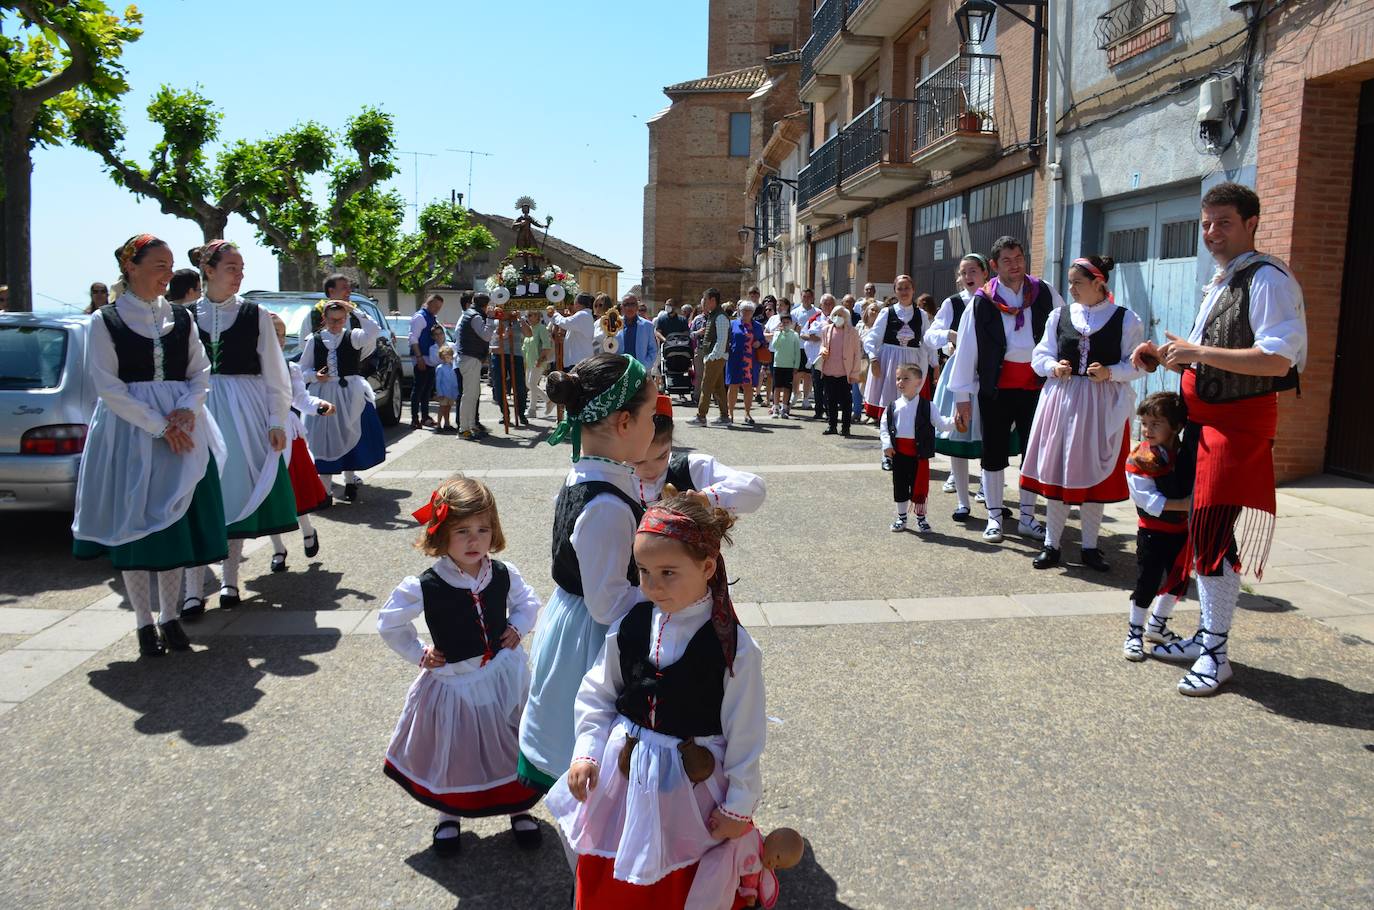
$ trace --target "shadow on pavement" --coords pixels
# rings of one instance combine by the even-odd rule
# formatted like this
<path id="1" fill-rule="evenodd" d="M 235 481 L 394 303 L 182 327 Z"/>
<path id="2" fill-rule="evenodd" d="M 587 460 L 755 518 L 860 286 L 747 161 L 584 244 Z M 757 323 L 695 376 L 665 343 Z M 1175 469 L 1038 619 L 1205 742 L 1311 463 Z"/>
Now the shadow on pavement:
<path id="1" fill-rule="evenodd" d="M 1235 674 L 1231 689 L 1234 694 L 1251 699 L 1270 711 L 1299 721 L 1360 730 L 1374 730 L 1374 693 L 1358 691 L 1333 681 L 1315 677 L 1300 678 L 1274 671 L 1233 662 Z"/>
<path id="2" fill-rule="evenodd" d="M 251 590 L 242 586 L 244 606 L 256 609 L 326 611 L 338 609 L 343 598 L 351 597 L 363 603 L 369 603 L 378 599 L 375 594 L 342 585 L 343 573 L 324 569 L 318 562 L 307 560 L 298 544 L 294 549 L 288 547 L 288 571 L 281 573 L 266 573 L 251 579 Z M 327 540 L 322 540 L 322 549 Z"/>
<path id="3" fill-rule="evenodd" d="M 537 851 L 523 851 L 517 847 L 509 830 L 492 837 L 480 837 L 465 828 L 461 834 L 462 848 L 457 856 L 439 857 L 427 846 L 404 860 L 414 871 L 438 884 L 459 900 L 462 907 L 518 910 L 569 907 L 573 881 L 556 830 L 544 820 L 537 820 L 543 835 L 543 846 Z"/>
<path id="4" fill-rule="evenodd" d="M 332 506 L 320 513 L 322 517 L 341 524 L 362 525 L 377 530 L 393 530 L 413 526 L 410 516 L 401 512 L 400 503 L 412 495 L 408 490 L 395 489 L 364 482 L 360 487 L 359 498 L 355 503 L 349 503 L 336 498 Z M 328 542 L 322 541 L 322 546 Z"/>
<path id="5" fill-rule="evenodd" d="M 72 556 L 71 513 L 32 513 L 22 515 L 23 520 L 9 520 L 0 525 L 0 550 L 5 556 L 0 572 L 0 606 L 22 605 L 25 597 L 55 591 L 65 591 L 106 584 L 118 579 L 119 573 L 113 570 L 108 559 L 77 560 Z M 53 566 L 61 566 L 61 571 L 53 571 Z"/>
<path id="6" fill-rule="evenodd" d="M 253 709 L 264 695 L 257 683 L 266 675 L 299 677 L 316 672 L 319 666 L 305 657 L 335 649 L 341 636 L 337 630 L 322 630 L 320 634 L 245 638 L 217 635 L 209 648 L 199 644 L 190 652 L 172 652 L 163 657 L 117 661 L 87 674 L 91 687 L 139 715 L 133 724 L 135 731 L 149 736 L 176 733 L 192 746 L 222 746 L 247 738 L 249 728 L 233 719 Z"/>
<path id="7" fill-rule="evenodd" d="M 816 861 L 811 843 L 807 840 L 802 860 L 795 868 L 779 872 L 780 894 L 777 906 L 781 908 L 838 908 L 842 910 L 853 910 L 852 906 L 839 901 L 837 881 Z"/>

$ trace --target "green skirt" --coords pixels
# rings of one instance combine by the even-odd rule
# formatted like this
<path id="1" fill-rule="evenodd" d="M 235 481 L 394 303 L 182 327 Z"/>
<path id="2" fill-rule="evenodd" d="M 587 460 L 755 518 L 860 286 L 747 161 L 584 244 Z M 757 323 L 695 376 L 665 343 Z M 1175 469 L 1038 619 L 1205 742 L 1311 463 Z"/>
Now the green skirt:
<path id="1" fill-rule="evenodd" d="M 546 774 L 529 762 L 523 753 L 518 756 L 517 769 L 517 780 L 522 784 L 541 793 L 547 793 L 558 780 Z"/>
<path id="2" fill-rule="evenodd" d="M 935 451 L 939 454 L 951 457 L 969 459 L 977 459 L 982 457 L 982 440 L 961 440 L 936 437 Z M 1018 431 L 1013 431 L 1010 437 L 1008 455 L 1020 455 L 1022 448 Z"/>
<path id="3" fill-rule="evenodd" d="M 219 470 L 212 454 L 205 475 L 196 486 L 191 503 L 185 515 L 168 527 L 138 540 L 112 547 L 92 541 L 76 539 L 73 543 L 73 555 L 80 559 L 94 559 L 107 555 L 117 570 L 164 571 L 222 561 L 227 555 L 227 541 L 224 509 L 219 482 Z"/>
<path id="4" fill-rule="evenodd" d="M 270 492 L 261 505 L 251 514 L 242 520 L 228 526 L 227 537 L 231 539 L 248 539 L 295 530 L 299 527 L 294 493 L 287 466 L 278 458 L 277 474 Z"/>

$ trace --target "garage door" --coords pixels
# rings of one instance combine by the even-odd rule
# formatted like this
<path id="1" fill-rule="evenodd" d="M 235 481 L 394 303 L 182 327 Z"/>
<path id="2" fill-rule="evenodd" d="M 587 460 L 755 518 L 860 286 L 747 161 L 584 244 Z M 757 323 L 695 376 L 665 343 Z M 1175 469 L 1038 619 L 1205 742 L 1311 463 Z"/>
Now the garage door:
<path id="1" fill-rule="evenodd" d="M 1102 247 L 1117 263 L 1110 282 L 1117 302 L 1132 309 L 1146 325 L 1147 338 L 1162 343 L 1166 331 L 1185 338 L 1193 326 L 1198 304 L 1197 269 L 1199 193 L 1193 189 L 1185 195 L 1177 194 L 1168 197 L 1104 207 Z M 1177 386 L 1177 378 L 1160 369 L 1136 383 L 1137 396 Z"/>

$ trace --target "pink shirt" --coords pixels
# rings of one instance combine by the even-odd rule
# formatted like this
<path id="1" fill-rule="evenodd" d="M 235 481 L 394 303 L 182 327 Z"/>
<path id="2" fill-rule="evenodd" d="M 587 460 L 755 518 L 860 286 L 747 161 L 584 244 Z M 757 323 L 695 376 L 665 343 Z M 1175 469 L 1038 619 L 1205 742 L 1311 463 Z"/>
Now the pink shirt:
<path id="1" fill-rule="evenodd" d="M 822 350 L 828 352 L 823 361 L 822 375 L 836 377 L 849 377 L 856 373 L 860 365 L 860 341 L 858 333 L 850 324 L 838 329 L 833 323 L 828 323 L 822 331 Z"/>

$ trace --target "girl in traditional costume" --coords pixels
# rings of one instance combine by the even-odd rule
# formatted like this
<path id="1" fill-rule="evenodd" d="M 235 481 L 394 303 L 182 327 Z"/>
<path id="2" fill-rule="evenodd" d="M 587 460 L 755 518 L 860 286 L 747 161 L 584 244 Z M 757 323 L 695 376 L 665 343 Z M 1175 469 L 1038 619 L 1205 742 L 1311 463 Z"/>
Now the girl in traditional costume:
<path id="1" fill-rule="evenodd" d="M 607 634 L 604 648 L 576 694 L 576 758 L 546 800 L 576 857 L 576 908 L 684 908 L 700 859 L 719 842 L 748 834 L 762 791 L 759 764 L 767 736 L 761 651 L 736 618 L 720 549 L 734 520 L 725 510 L 707 506 L 700 495 L 686 492 L 649 509 L 639 525 L 633 549 L 647 601 L 638 603 Z"/>
<path id="2" fill-rule="evenodd" d="M 644 458 L 634 465 L 641 504 L 646 507 L 659 499 L 682 492 L 695 491 L 702 493 L 711 505 L 723 508 L 735 515 L 756 512 L 766 497 L 766 482 L 758 475 L 730 468 L 720 463 L 712 456 L 701 453 L 672 452 L 674 428 L 671 397 L 659 394 L 654 418 L 654 438 Z"/>
<path id="3" fill-rule="evenodd" d="M 333 404 L 309 394 L 299 364 L 288 361 L 287 366 L 291 382 L 292 399 L 288 422 L 288 429 L 291 442 L 288 454 L 288 470 L 295 498 L 297 518 L 303 537 L 304 555 L 311 559 L 319 553 L 319 538 L 308 514 L 327 506 L 332 502 L 315 468 L 314 460 L 308 448 L 302 415 L 330 416 L 335 412 Z M 274 533 L 270 535 L 273 546 L 271 572 L 286 571 L 287 551 L 281 534 Z M 271 314 L 279 345 L 284 349 L 286 334 L 284 322 L 277 315 Z"/>
<path id="4" fill-rule="evenodd" d="M 914 285 L 908 275 L 899 275 L 894 282 L 897 303 L 883 308 L 864 340 L 864 348 L 870 362 L 869 374 L 864 393 L 864 413 L 875 421 L 880 419 L 888 403 L 896 397 L 896 367 L 903 363 L 915 363 L 920 370 L 922 381 L 935 361 L 936 349 L 928 345 L 925 337 L 929 328 L 929 318 L 915 303 Z"/>
<path id="5" fill-rule="evenodd" d="M 653 416 L 657 392 L 643 365 L 631 356 L 602 353 L 584 359 L 569 372 L 553 371 L 547 379 L 547 394 L 567 415 L 548 440 L 553 444 L 570 440 L 573 463 L 555 503 L 552 537 L 552 574 L 556 587 L 545 610 L 532 649 L 532 685 L 520 732 L 520 780 L 544 793 L 570 767 L 574 744 L 573 709 L 577 688 L 598 655 L 608 627 L 642 599 L 632 549 L 635 530 L 643 513 L 634 465 L 643 459 L 654 434 Z"/>
<path id="6" fill-rule="evenodd" d="M 72 551 L 79 559 L 107 556 L 122 575 L 136 618 L 140 654 L 158 656 L 167 648 L 186 651 L 191 645 L 177 618 L 184 567 L 202 565 L 225 558 L 227 545 L 218 466 L 225 461 L 224 442 L 206 404 L 211 366 L 188 310 L 172 306 L 161 296 L 172 275 L 172 254 L 166 243 L 148 233 L 133 237 L 115 253 L 126 288 L 115 303 L 102 306 L 91 320 L 86 371 L 99 396 L 85 444 L 76 496 Z M 151 581 L 157 584 L 159 614 L 154 623 Z"/>
<path id="7" fill-rule="evenodd" d="M 944 362 L 943 348 L 959 344 L 957 327 L 975 292 L 987 282 L 989 273 L 987 260 L 979 253 L 968 253 L 961 259 L 957 273 L 960 290 L 943 301 L 925 337 L 927 347 L 940 353 L 942 367 Z M 969 460 L 982 456 L 982 427 L 979 409 L 975 399 L 968 426 L 961 430 L 957 428 L 937 433 L 934 450 L 950 459 L 950 484 L 958 499 L 952 518 L 956 521 L 966 521 L 971 514 Z M 933 397 L 934 410 L 943 417 L 953 419 L 956 413 L 956 397 L 950 387 L 952 371 L 942 368 Z M 1018 439 L 1013 445 L 1011 454 L 1019 454 L 1020 447 Z"/>
<path id="8" fill-rule="evenodd" d="M 517 781 L 519 723 L 530 680 L 527 658 L 519 642 L 533 627 L 541 603 L 514 565 L 490 558 L 506 546 L 493 494 L 483 483 L 458 475 L 443 483 L 414 516 L 427 527 L 417 546 L 437 561 L 424 574 L 404 578 L 379 612 L 378 631 L 389 647 L 422 671 L 411 686 L 386 754 L 384 772 L 417 801 L 438 811 L 439 820 L 433 831 L 433 849 L 443 855 L 459 851 L 460 819 L 509 814 L 515 840 L 522 849 L 538 848 L 541 832 L 527 812 L 543 794 Z M 423 614 L 432 642 L 428 647 L 419 640 L 413 622 Z"/>
<path id="9" fill-rule="evenodd" d="M 244 540 L 297 529 L 296 501 L 284 455 L 288 441 L 287 428 L 291 399 L 291 381 L 269 311 L 236 294 L 243 280 L 243 258 L 234 243 L 216 239 L 193 251 L 193 259 L 205 277 L 204 294 L 193 307 L 199 334 L 211 362 L 210 392 L 206 403 L 224 435 L 227 456 L 220 472 L 230 549 L 224 563 L 219 605 L 232 608 L 240 602 L 238 578 Z M 204 569 L 188 571 L 183 615 L 196 615 L 205 612 L 201 594 Z"/>
<path id="10" fill-rule="evenodd" d="M 1021 487 L 1047 498 L 1046 536 L 1042 550 L 1033 563 L 1034 569 L 1047 569 L 1060 563 L 1062 536 L 1071 504 L 1079 506 L 1083 564 L 1100 572 L 1110 568 L 1097 544 L 1105 503 L 1124 501 L 1129 497 L 1124 470 L 1129 447 L 1129 423 L 1136 402 L 1131 382 L 1142 374 L 1131 362 L 1131 354 L 1144 339 L 1144 325 L 1134 312 L 1116 303 L 1107 283 L 1114 262 L 1107 256 L 1075 259 L 1069 270 L 1071 304 L 1050 312 L 1043 335 L 1032 356 L 1032 369 L 1047 379 L 1027 443 L 1021 471 Z"/>

